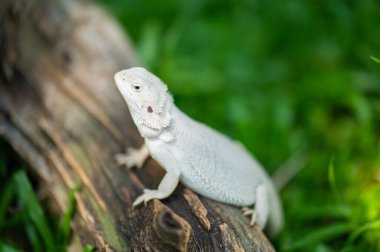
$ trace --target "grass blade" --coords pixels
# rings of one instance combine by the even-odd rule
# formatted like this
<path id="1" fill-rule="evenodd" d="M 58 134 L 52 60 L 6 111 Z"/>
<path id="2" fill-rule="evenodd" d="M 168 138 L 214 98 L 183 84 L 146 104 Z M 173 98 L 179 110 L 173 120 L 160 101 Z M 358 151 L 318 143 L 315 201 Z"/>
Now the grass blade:
<path id="1" fill-rule="evenodd" d="M 91 245 L 86 245 L 86 246 L 83 250 L 83 252 L 90 252 L 94 251 L 95 247 Z"/>
<path id="2" fill-rule="evenodd" d="M 35 228 L 36 227 L 30 224 L 26 223 L 25 224 L 25 229 L 28 239 L 28 240 L 32 246 L 34 251 L 43 251 L 43 243 L 42 245 L 41 240 L 39 237 Z"/>
<path id="3" fill-rule="evenodd" d="M 352 233 L 349 238 L 349 242 L 352 243 L 363 233 L 367 231 L 373 230 L 380 229 L 380 220 L 375 220 L 377 221 L 370 222 L 364 225 Z"/>
<path id="4" fill-rule="evenodd" d="M 59 230 L 60 230 L 60 239 L 65 246 L 69 243 L 70 229 L 71 222 L 75 211 L 75 204 L 76 200 L 75 199 L 75 195 L 78 191 L 80 186 L 80 183 L 76 183 L 75 185 L 70 192 L 68 199 L 68 207 L 62 218 L 62 219 Z"/>
<path id="5" fill-rule="evenodd" d="M 330 160 L 328 167 L 328 179 L 331 186 L 334 191 L 336 192 L 336 186 L 335 171 L 334 158 L 333 156 Z"/>
<path id="6" fill-rule="evenodd" d="M 44 242 L 48 251 L 59 251 L 58 244 L 55 244 L 54 240 L 55 240 L 44 214 L 30 183 L 26 175 L 25 171 L 21 171 L 16 172 L 13 178 L 21 205 L 27 211 L 28 217 L 35 226 L 36 229 L 41 238 Z"/>
<path id="7" fill-rule="evenodd" d="M 352 226 L 350 224 L 344 223 L 341 223 L 330 226 L 321 228 L 309 234 L 304 236 L 304 237 L 290 245 L 285 248 L 288 250 L 293 250 L 309 246 L 309 247 L 315 245 L 319 243 L 329 241 L 327 240 L 332 240 L 340 236 L 348 233 L 352 230 Z"/>
<path id="8" fill-rule="evenodd" d="M 0 205 L 0 231 L 3 226 L 4 228 L 6 217 L 5 219 L 6 212 L 10 204 L 14 194 L 13 182 L 10 182 L 6 184 L 1 192 Z"/>
<path id="9" fill-rule="evenodd" d="M 20 250 L 10 245 L 6 244 L 1 241 L 0 242 L 0 251 L 3 252 L 22 252 L 22 250 Z"/>
<path id="10" fill-rule="evenodd" d="M 371 59 L 377 63 L 379 63 L 380 65 L 380 59 L 377 58 L 373 56 L 370 56 Z"/>

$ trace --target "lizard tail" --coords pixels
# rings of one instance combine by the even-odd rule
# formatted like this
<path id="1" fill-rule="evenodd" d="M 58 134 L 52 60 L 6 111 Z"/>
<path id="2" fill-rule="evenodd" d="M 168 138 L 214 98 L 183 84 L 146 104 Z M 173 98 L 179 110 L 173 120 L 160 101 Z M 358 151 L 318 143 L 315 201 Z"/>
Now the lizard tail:
<path id="1" fill-rule="evenodd" d="M 268 235 L 273 238 L 274 237 L 282 230 L 284 223 L 283 208 L 277 193 L 272 193 L 273 196 L 270 201 L 271 208 L 270 209 L 268 223 L 267 227 L 268 231 Z M 275 190 L 274 187 L 273 190 Z"/>
<path id="2" fill-rule="evenodd" d="M 269 237 L 274 237 L 280 232 L 283 227 L 284 223 L 283 208 L 280 200 L 278 194 L 299 171 L 304 167 L 308 159 L 305 150 L 300 150 L 292 155 L 284 164 L 280 166 L 272 176 L 273 184 L 275 188 L 272 188 L 273 192 L 271 195 L 275 195 L 271 199 L 271 206 L 267 228 Z"/>
<path id="3" fill-rule="evenodd" d="M 272 176 L 272 180 L 278 192 L 282 190 L 297 173 L 306 165 L 308 158 L 305 150 L 301 150 L 296 152 L 287 159 L 275 172 Z"/>

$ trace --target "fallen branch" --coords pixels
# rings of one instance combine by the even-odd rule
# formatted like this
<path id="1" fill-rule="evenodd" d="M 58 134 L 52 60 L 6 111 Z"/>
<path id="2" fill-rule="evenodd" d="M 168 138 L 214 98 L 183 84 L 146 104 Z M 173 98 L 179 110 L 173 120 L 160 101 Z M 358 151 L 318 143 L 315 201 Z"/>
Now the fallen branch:
<path id="1" fill-rule="evenodd" d="M 68 192 L 78 180 L 83 186 L 76 196 L 77 209 L 72 228 L 83 244 L 94 244 L 101 251 L 125 251 L 129 250 L 166 251 L 170 250 L 191 251 L 274 251 L 264 235 L 258 229 L 249 227 L 248 222 L 239 209 L 204 198 L 180 186 L 170 198 L 160 201 L 154 200 L 145 207 L 131 208 L 131 203 L 142 191 L 143 187 L 156 188 L 164 172 L 153 160 L 149 160 L 141 171 L 128 171 L 117 166 L 113 158 L 114 154 L 122 151 L 126 145 L 137 147 L 143 143 L 113 82 L 113 74 L 118 70 L 137 65 L 137 61 L 130 44 L 114 21 L 98 7 L 84 1 L 22 0 L 3 0 L 0 5 L 0 51 L 1 55 L 0 84 L 0 133 L 29 165 L 42 186 L 48 189 L 54 212 L 65 212 Z"/>

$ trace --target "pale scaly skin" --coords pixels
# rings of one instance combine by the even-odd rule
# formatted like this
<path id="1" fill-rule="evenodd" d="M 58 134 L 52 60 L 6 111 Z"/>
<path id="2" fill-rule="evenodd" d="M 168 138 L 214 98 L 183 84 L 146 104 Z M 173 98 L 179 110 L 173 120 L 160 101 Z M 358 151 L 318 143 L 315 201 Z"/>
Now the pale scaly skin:
<path id="1" fill-rule="evenodd" d="M 251 224 L 257 224 L 261 229 L 268 225 L 270 235 L 274 235 L 281 229 L 283 224 L 282 207 L 275 189 L 270 179 L 259 163 L 255 160 L 241 144 L 234 141 L 214 130 L 190 118 L 179 110 L 174 104 L 165 84 L 158 78 L 143 68 L 137 67 L 115 73 L 115 81 L 119 90 L 125 99 L 137 128 L 146 142 L 139 150 L 129 149 L 127 154 L 118 154 L 116 157 L 119 164 L 124 164 L 130 167 L 134 166 L 141 167 L 150 154 L 167 172 L 156 190 L 145 189 L 143 194 L 136 199 L 132 206 L 154 199 L 163 199 L 169 197 L 180 182 L 194 191 L 209 198 L 222 202 L 242 207 L 244 215 L 251 215 Z"/>

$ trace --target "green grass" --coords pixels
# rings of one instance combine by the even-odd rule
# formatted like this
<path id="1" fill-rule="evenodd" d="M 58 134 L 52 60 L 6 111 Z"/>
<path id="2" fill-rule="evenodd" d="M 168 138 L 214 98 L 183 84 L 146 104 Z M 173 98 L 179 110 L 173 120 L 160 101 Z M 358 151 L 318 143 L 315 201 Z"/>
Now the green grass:
<path id="1" fill-rule="evenodd" d="M 53 251 L 58 252 L 66 250 L 70 240 L 71 231 L 70 227 L 75 208 L 75 199 L 74 194 L 80 188 L 77 184 L 70 192 L 68 203 L 68 208 L 61 220 L 60 224 L 45 212 L 42 207 L 41 202 L 37 197 L 31 182 L 22 166 L 21 162 L 17 159 L 15 155 L 4 142 L 0 142 L 0 180 L 1 182 L 0 187 L 0 251 Z M 86 247 L 84 251 L 92 251 L 90 247 Z"/>
<path id="2" fill-rule="evenodd" d="M 274 242 L 280 251 L 380 251 L 380 206 L 379 202 L 380 160 L 379 142 L 380 126 L 380 32 L 380 17 L 377 12 L 380 8 L 380 2 L 375 0 L 355 1 L 324 0 L 320 1 L 277 0 L 257 1 L 174 0 L 132 1 L 111 0 L 101 2 L 127 29 L 136 47 L 143 64 L 163 79 L 168 85 L 178 106 L 189 115 L 243 142 L 270 172 L 274 172 L 287 158 L 300 151 L 307 156 L 307 161 L 303 168 L 281 193 L 286 215 L 286 228 Z"/>
<path id="3" fill-rule="evenodd" d="M 286 225 L 282 234 L 273 241 L 279 251 L 380 251 L 380 152 L 379 148 L 380 120 L 380 17 L 378 13 L 380 2 L 375 0 L 351 1 L 327 0 L 317 1 L 279 0 L 235 1 L 197 0 L 188 1 L 162 0 L 142 1 L 109 0 L 101 1 L 129 32 L 142 62 L 168 84 L 178 106 L 189 115 L 243 142 L 269 172 L 274 172 L 287 158 L 300 151 L 307 156 L 307 161 L 303 168 L 283 190 L 281 196 L 285 208 Z M 4 165 L 4 159 L 10 159 L 8 154 L 1 156 L 0 175 L 2 180 L 9 183 L 1 183 L 0 216 L 0 250 L 13 251 L 22 248 L 2 234 L 11 229 L 21 230 L 27 246 L 44 250 L 54 245 L 54 241 L 68 239 L 67 235 L 56 236 L 59 225 L 43 219 L 31 187 L 19 188 L 26 179 L 25 172 Z M 68 217 L 63 229 L 68 232 Z M 28 198 L 19 194 L 26 189 Z M 16 207 L 17 212 L 10 213 Z"/>

